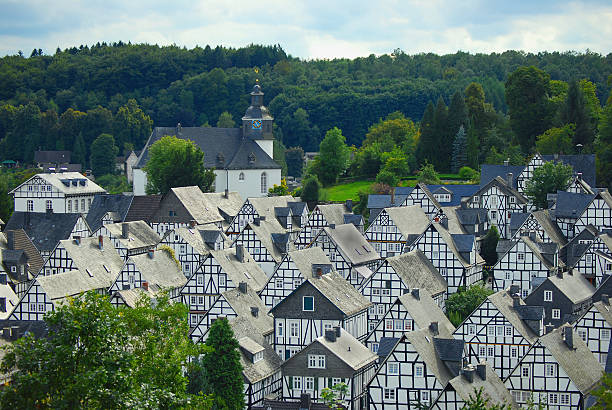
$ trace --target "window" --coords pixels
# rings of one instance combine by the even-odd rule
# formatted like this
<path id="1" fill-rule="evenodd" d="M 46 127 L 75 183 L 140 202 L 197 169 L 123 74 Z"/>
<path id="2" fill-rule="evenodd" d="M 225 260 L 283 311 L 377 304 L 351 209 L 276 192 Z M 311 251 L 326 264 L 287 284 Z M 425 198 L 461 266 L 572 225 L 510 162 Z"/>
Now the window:
<path id="1" fill-rule="evenodd" d="M 185 265 L 185 272 L 189 272 L 190 270 L 190 264 L 188 263 L 186 264 Z"/>
<path id="2" fill-rule="evenodd" d="M 383 396 L 385 401 L 395 401 L 396 396 L 395 391 L 395 389 L 383 388 Z"/>
<path id="3" fill-rule="evenodd" d="M 27 211 L 29 212 L 33 212 L 34 210 L 34 204 L 33 200 L 27 200 Z"/>
<path id="4" fill-rule="evenodd" d="M 376 323 L 372 322 L 369 322 L 368 325 L 368 331 L 370 332 L 374 330 L 376 326 Z"/>
<path id="5" fill-rule="evenodd" d="M 421 402 L 425 403 L 429 403 L 430 398 L 429 391 L 423 390 L 421 392 Z"/>
<path id="6" fill-rule="evenodd" d="M 196 296 L 191 296 L 190 299 L 190 305 L 196 305 Z"/>
<path id="7" fill-rule="evenodd" d="M 304 378 L 305 384 L 305 390 L 314 390 L 314 378 L 312 377 L 306 377 Z"/>
<path id="8" fill-rule="evenodd" d="M 279 322 L 277 325 L 277 336 L 282 337 L 283 335 L 283 322 Z"/>
<path id="9" fill-rule="evenodd" d="M 399 364 L 396 362 L 391 362 L 387 364 L 387 371 L 388 375 L 399 375 Z"/>
<path id="10" fill-rule="evenodd" d="M 132 285 L 135 283 L 135 275 L 131 274 L 129 275 L 128 276 L 128 282 L 131 286 Z"/>
<path id="11" fill-rule="evenodd" d="M 507 336 L 511 337 L 513 335 L 512 326 L 506 326 L 505 329 L 505 336 Z"/>
<path id="12" fill-rule="evenodd" d="M 504 326 L 496 326 L 496 337 L 503 337 L 504 333 Z"/>
<path id="13" fill-rule="evenodd" d="M 525 259 L 525 254 L 523 253 L 518 253 L 517 255 L 517 259 L 520 261 L 524 261 Z"/>
<path id="14" fill-rule="evenodd" d="M 300 286 L 302 282 L 302 279 L 294 279 L 293 284 L 294 284 L 294 288 L 296 288 Z"/>
<path id="15" fill-rule="evenodd" d="M 382 289 L 382 295 L 385 296 L 390 296 L 390 289 Z"/>
<path id="16" fill-rule="evenodd" d="M 472 324 L 468 325 L 468 334 L 471 335 L 475 335 L 476 333 L 476 326 Z"/>
<path id="17" fill-rule="evenodd" d="M 303 299 L 303 311 L 314 311 L 314 297 L 312 296 L 304 296 Z"/>
<path id="18" fill-rule="evenodd" d="M 530 376 L 530 369 L 529 365 L 523 365 L 521 368 L 521 378 L 527 378 L 527 380 Z"/>
<path id="19" fill-rule="evenodd" d="M 291 322 L 290 325 L 290 336 L 293 337 L 298 337 L 299 335 L 299 322 Z"/>
<path id="20" fill-rule="evenodd" d="M 552 309 L 552 319 L 560 319 L 560 309 Z"/>
<path id="21" fill-rule="evenodd" d="M 478 351 L 479 359 L 482 360 L 486 357 L 486 346 L 484 345 L 479 345 L 478 348 L 479 349 Z"/>
<path id="22" fill-rule="evenodd" d="M 380 296 L 380 289 L 373 289 L 372 292 L 374 296 Z"/>
<path id="23" fill-rule="evenodd" d="M 385 329 L 388 330 L 393 330 L 393 320 L 390 319 L 386 319 L 385 322 Z"/>
<path id="24" fill-rule="evenodd" d="M 191 317 L 191 323 L 193 324 L 197 324 L 198 322 L 198 316 L 194 314 L 192 314 Z"/>
<path id="25" fill-rule="evenodd" d="M 184 254 L 186 250 L 186 249 L 185 245 L 180 245 L 180 250 L 178 251 L 182 254 Z"/>
<path id="26" fill-rule="evenodd" d="M 81 210 L 84 211 L 85 211 L 85 199 L 81 199 Z"/>
<path id="27" fill-rule="evenodd" d="M 399 319 L 395 319 L 397 320 L 394 320 L 394 329 L 398 331 L 404 330 L 403 329 L 403 320 Z"/>
<path id="28" fill-rule="evenodd" d="M 404 330 L 407 331 L 412 331 L 413 329 L 413 321 L 410 319 L 405 319 L 404 322 Z"/>
<path id="29" fill-rule="evenodd" d="M 558 404 L 558 394 L 556 393 L 549 393 L 547 398 L 548 400 L 548 404 L 554 404 L 554 405 Z"/>
<path id="30" fill-rule="evenodd" d="M 75 213 L 78 212 L 78 199 L 75 199 L 74 202 L 74 211 Z"/>
<path id="31" fill-rule="evenodd" d="M 511 280 L 512 278 L 512 273 L 510 272 L 506 272 L 505 275 L 505 280 Z"/>
<path id="32" fill-rule="evenodd" d="M 377 304 L 378 314 L 379 315 L 384 315 L 385 311 L 385 306 L 383 304 L 379 304 L 378 306 Z"/>
<path id="33" fill-rule="evenodd" d="M 479 196 L 477 195 L 475 195 L 472 200 L 473 203 L 478 203 L 479 201 Z"/>
<path id="34" fill-rule="evenodd" d="M 35 313 L 36 311 L 37 306 L 36 303 L 30 303 L 30 312 L 31 312 Z"/>
<path id="35" fill-rule="evenodd" d="M 377 353 L 378 352 L 379 344 L 377 343 L 372 343 L 371 346 L 371 350 L 373 353 Z"/>
<path id="36" fill-rule="evenodd" d="M 545 290 L 544 293 L 544 301 L 547 302 L 552 302 L 553 298 L 553 292 L 548 290 Z"/>
<path id="37" fill-rule="evenodd" d="M 498 197 L 496 195 L 492 195 L 491 198 L 491 206 L 493 207 L 497 207 L 498 203 Z"/>
<path id="38" fill-rule="evenodd" d="M 512 196 L 509 198 L 510 203 L 514 204 L 515 202 L 516 204 L 516 197 Z"/>
<path id="39" fill-rule="evenodd" d="M 204 297 L 202 296 L 198 296 L 198 305 L 204 305 Z"/>
<path id="40" fill-rule="evenodd" d="M 528 289 L 524 289 L 521 291 L 522 297 L 523 299 L 527 297 L 529 293 Z"/>
<path id="41" fill-rule="evenodd" d="M 311 354 L 309 355 L 308 356 L 308 368 L 324 369 L 325 367 L 325 355 L 317 355 Z"/>
<path id="42" fill-rule="evenodd" d="M 51 200 L 46 200 L 46 210 L 51 210 L 53 209 L 52 202 Z"/>
<path id="43" fill-rule="evenodd" d="M 219 279 L 219 287 L 226 287 L 226 277 L 224 275 L 220 275 L 218 279 Z"/>
<path id="44" fill-rule="evenodd" d="M 67 210 L 69 214 L 72 210 L 72 202 L 71 200 L 67 200 Z"/>
<path id="45" fill-rule="evenodd" d="M 560 404 L 563 405 L 569 405 L 570 403 L 570 394 L 565 393 L 561 393 L 563 394 L 560 394 Z"/>
<path id="46" fill-rule="evenodd" d="M 204 279 L 203 275 L 197 275 L 196 280 L 197 285 L 203 285 L 204 283 Z"/>
<path id="47" fill-rule="evenodd" d="M 342 379 L 340 378 L 332 378 L 332 385 L 329 387 L 332 387 L 342 382 Z"/>
<path id="48" fill-rule="evenodd" d="M 556 375 L 556 368 L 555 364 L 546 364 L 545 367 L 545 375 L 548 377 L 555 377 Z"/>
<path id="49" fill-rule="evenodd" d="M 415 367 L 415 376 L 418 377 L 423 377 L 424 369 L 423 365 L 418 365 L 418 363 Z"/>
<path id="50" fill-rule="evenodd" d="M 302 377 L 300 376 L 293 376 L 293 389 L 297 390 L 301 390 L 302 388 Z"/>
<path id="51" fill-rule="evenodd" d="M 490 211 L 491 215 L 491 219 L 494 220 L 498 219 L 497 218 L 497 211 Z"/>
<path id="52" fill-rule="evenodd" d="M 245 176 L 243 172 L 240 172 L 239 177 L 240 178 L 238 178 L 240 182 L 244 182 L 245 178 Z"/>
<path id="53" fill-rule="evenodd" d="M 510 351 L 511 358 L 517 358 L 518 356 L 518 349 L 515 347 L 511 347 L 511 353 Z"/>
<path id="54" fill-rule="evenodd" d="M 487 357 L 492 358 L 496 357 L 495 356 L 495 346 L 487 346 Z"/>
<path id="55" fill-rule="evenodd" d="M 39 312 L 44 312 L 45 310 L 45 305 L 44 303 L 40 303 L 39 302 L 38 307 Z"/>
<path id="56" fill-rule="evenodd" d="M 605 271 L 608 272 L 612 271 L 612 263 L 605 263 Z"/>
<path id="57" fill-rule="evenodd" d="M 12 273 L 16 273 L 17 271 L 17 266 L 11 266 L 11 271 Z"/>
<path id="58" fill-rule="evenodd" d="M 490 324 L 487 328 L 487 335 L 490 336 L 495 336 L 495 326 L 491 325 Z"/>
<path id="59" fill-rule="evenodd" d="M 278 288 L 282 289 L 283 287 L 283 280 L 281 279 L 276 279 L 275 282 L 275 287 Z"/>
<path id="60" fill-rule="evenodd" d="M 588 264 L 592 264 L 592 257 L 593 255 L 589 253 L 590 254 L 586 254 L 586 263 Z"/>
<path id="61" fill-rule="evenodd" d="M 587 340 L 587 333 L 585 329 L 578 329 L 577 332 L 578 334 L 585 343 Z"/>
<path id="62" fill-rule="evenodd" d="M 610 340 L 610 329 L 602 329 L 600 335 L 602 340 Z"/>
<path id="63" fill-rule="evenodd" d="M 267 181 L 267 175 L 264 171 L 261 175 L 261 191 L 259 191 L 263 194 L 268 192 Z"/>

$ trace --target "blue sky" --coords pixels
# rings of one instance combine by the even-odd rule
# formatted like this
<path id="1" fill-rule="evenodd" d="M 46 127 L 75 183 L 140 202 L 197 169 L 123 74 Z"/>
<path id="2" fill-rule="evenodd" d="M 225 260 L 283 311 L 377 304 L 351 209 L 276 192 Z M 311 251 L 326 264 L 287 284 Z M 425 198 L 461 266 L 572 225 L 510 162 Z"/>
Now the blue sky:
<path id="1" fill-rule="evenodd" d="M 612 1 L 517 0 L 511 1 L 461 0 L 334 1 L 313 0 L 203 1 L 109 0 L 105 1 L 53 0 L 0 0 L 0 55 L 14 54 L 21 50 L 28 56 L 33 48 L 41 48 L 50 54 L 58 47 L 63 48 L 105 41 L 144 42 L 163 45 L 174 44 L 189 47 L 211 45 L 239 47 L 251 44 L 279 44 L 290 54 L 303 58 L 353 57 L 389 53 L 398 47 L 410 54 L 428 52 L 442 54 L 462 51 L 491 53 L 511 49 L 529 51 L 592 51 L 604 54 L 612 53 Z"/>

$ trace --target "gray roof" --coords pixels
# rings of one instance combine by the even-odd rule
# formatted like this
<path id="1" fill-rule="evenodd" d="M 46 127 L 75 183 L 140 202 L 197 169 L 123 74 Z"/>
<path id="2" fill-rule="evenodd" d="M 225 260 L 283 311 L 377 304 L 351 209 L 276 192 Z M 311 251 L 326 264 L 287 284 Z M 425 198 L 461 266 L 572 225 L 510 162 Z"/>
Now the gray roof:
<path id="1" fill-rule="evenodd" d="M 442 361 L 459 362 L 462 360 L 465 343 L 465 341 L 460 339 L 448 338 L 444 338 L 434 337 L 433 340 L 436 351 L 439 357 Z"/>
<path id="2" fill-rule="evenodd" d="M 129 209 L 134 196 L 133 195 L 115 194 L 97 194 L 94 198 L 86 216 L 86 220 L 92 232 L 97 231 L 102 224 L 102 219 L 107 213 L 112 212 L 120 219 L 114 222 L 123 221 L 125 218 Z"/>
<path id="3" fill-rule="evenodd" d="M 444 385 L 453 377 L 452 373 L 440 357 L 435 347 L 434 338 L 444 338 L 451 339 L 452 335 L 441 328 L 438 335 L 433 334 L 430 328 L 428 327 L 420 330 L 404 333 L 402 338 L 412 345 L 426 365 L 429 372 L 433 373 L 441 384 Z"/>
<path id="4" fill-rule="evenodd" d="M 595 289 L 585 277 L 583 274 L 574 269 L 573 274 L 565 273 L 564 272 L 563 279 L 556 275 L 549 276 L 547 279 L 575 304 L 582 302 L 592 297 Z"/>
<path id="5" fill-rule="evenodd" d="M 596 195 L 567 192 L 565 191 L 557 191 L 557 196 L 555 208 L 555 218 L 571 218 L 576 219 L 580 217 L 584 211 L 593 200 Z"/>
<path id="6" fill-rule="evenodd" d="M 456 206 L 460 205 L 462 198 L 466 198 L 471 197 L 474 193 L 478 191 L 480 185 L 466 184 L 449 184 L 445 185 L 427 185 L 428 189 L 434 194 L 439 193 L 445 194 L 450 193 L 451 195 L 451 201 L 440 203 L 446 206 Z"/>
<path id="7" fill-rule="evenodd" d="M 39 251 L 52 251 L 60 240 L 68 239 L 76 224 L 81 215 L 77 213 L 36 213 L 15 211 L 11 216 L 4 230 L 14 230 L 23 229 Z"/>
<path id="8" fill-rule="evenodd" d="M 517 231 L 524 223 L 528 218 L 530 215 L 529 213 L 525 213 L 513 212 L 515 213 L 511 213 L 510 224 L 510 229 L 513 233 Z"/>
<path id="9" fill-rule="evenodd" d="M 148 222 L 153 222 L 154 216 L 159 209 L 159 205 L 162 199 L 162 195 L 141 195 L 137 196 L 134 196 L 124 220 L 125 222 L 132 221 L 138 221 L 140 220 Z"/>
<path id="10" fill-rule="evenodd" d="M 221 267 L 235 286 L 242 282 L 246 282 L 248 287 L 252 287 L 257 292 L 261 291 L 267 282 L 267 277 L 265 273 L 253 259 L 246 249 L 244 249 L 244 262 L 240 262 L 236 257 L 236 248 L 228 248 L 221 250 L 211 251 L 211 255 Z"/>
<path id="11" fill-rule="evenodd" d="M 435 296 L 447 291 L 447 284 L 445 280 L 431 262 L 420 249 L 416 249 L 407 253 L 400 254 L 386 259 L 386 263 L 388 263 L 409 289 L 418 288 L 427 290 L 429 294 Z"/>
<path id="12" fill-rule="evenodd" d="M 458 208 L 455 212 L 460 223 L 464 225 L 473 225 L 487 221 L 487 209 L 481 208 Z"/>
<path id="13" fill-rule="evenodd" d="M 156 285 L 163 289 L 174 288 L 180 288 L 188 281 L 182 272 L 179 264 L 166 250 L 156 250 L 151 258 L 148 253 L 130 256 L 128 260 L 131 259 L 144 278 L 148 281 L 150 285 Z"/>
<path id="14" fill-rule="evenodd" d="M 553 219 L 553 214 L 548 210 L 539 210 L 541 211 L 536 211 L 532 214 L 549 237 L 556 243 L 560 246 L 566 245 L 567 240 L 562 232 L 556 223 Z"/>
<path id="15" fill-rule="evenodd" d="M 20 187 L 32 179 L 39 178 L 43 179 L 46 183 L 51 185 L 58 190 L 67 196 L 105 193 L 105 190 L 78 172 L 63 172 L 59 173 L 44 173 L 36 174 L 10 192 L 13 193 Z"/>
<path id="16" fill-rule="evenodd" d="M 287 205 L 291 210 L 293 215 L 301 215 L 307 207 L 307 203 L 305 202 L 287 201 Z"/>
<path id="17" fill-rule="evenodd" d="M 394 202 L 392 203 L 390 194 L 372 194 L 368 195 L 368 199 L 367 206 L 368 209 L 381 209 L 390 207 L 399 206 L 404 202 L 408 195 L 409 194 L 398 194 L 396 190 Z M 412 190 L 412 188 L 409 189 Z"/>
<path id="18" fill-rule="evenodd" d="M 513 174 L 512 182 L 512 187 L 515 188 L 517 187 L 516 180 L 517 178 L 523 170 L 525 166 L 515 166 L 511 165 L 507 166 L 503 165 L 499 165 L 481 164 L 481 173 L 480 182 L 481 186 L 485 185 L 496 178 L 496 177 L 500 177 L 506 180 L 509 173 Z"/>
<path id="19" fill-rule="evenodd" d="M 519 239 L 527 245 L 535 256 L 549 269 L 555 267 L 553 255 L 557 253 L 558 249 L 558 245 L 555 243 L 550 243 L 542 242 L 538 240 L 534 240 L 528 236 L 523 236 Z"/>
<path id="20" fill-rule="evenodd" d="M 363 226 L 364 225 L 363 216 L 359 214 L 344 214 L 343 217 L 343 223 L 346 224 L 351 223 L 357 227 Z"/>
<path id="21" fill-rule="evenodd" d="M 91 276 L 84 270 L 73 270 L 67 272 L 46 276 L 39 275 L 36 280 L 51 300 L 56 301 L 71 296 L 75 296 L 87 291 L 101 289 L 105 290 L 111 286 L 117 274 L 116 272 L 106 272 Z"/>
<path id="22" fill-rule="evenodd" d="M 311 283 L 317 290 L 347 316 L 350 316 L 367 309 L 372 303 L 360 293 L 346 280 L 336 272 L 333 271 L 318 278 L 308 278 L 307 281 Z M 307 282 L 303 282 L 301 286 Z M 275 306 L 279 306 L 282 302 Z"/>
<path id="23" fill-rule="evenodd" d="M 45 262 L 40 253 L 26 233 L 22 228 L 17 230 L 12 230 L 11 232 L 13 236 L 14 245 L 14 249 L 20 249 L 24 251 L 27 257 L 28 269 L 32 277 L 38 273 L 44 264 Z M 8 242 L 6 238 L 10 231 L 6 230 L 4 232 L 0 232 L 0 249 L 8 249 Z M 2 255 L 0 252 L 0 271 L 2 271 Z"/>
<path id="24" fill-rule="evenodd" d="M 204 164 L 206 168 L 229 169 L 280 169 L 279 165 L 263 151 L 255 141 L 242 138 L 242 130 L 238 128 L 192 127 L 183 127 L 179 130 L 175 127 L 155 127 L 144 148 L 135 168 L 143 168 L 149 159 L 149 147 L 158 140 L 167 135 L 192 141 L 204 151 Z M 250 162 L 249 158 L 252 152 L 255 161 Z"/>
<path id="25" fill-rule="evenodd" d="M 269 345 L 259 331 L 253 324 L 248 317 L 239 316 L 235 318 L 230 319 L 229 323 L 237 339 L 241 339 L 247 337 L 258 345 L 263 347 L 263 359 L 254 363 L 241 352 L 240 361 L 243 369 L 242 374 L 250 383 L 255 383 L 277 373 L 280 369 L 282 361 L 271 345 Z"/>
<path id="26" fill-rule="evenodd" d="M 582 179 L 588 183 L 592 187 L 596 187 L 596 177 L 595 154 L 579 154 L 577 155 L 556 155 L 541 155 L 542 159 L 547 162 L 550 161 L 557 160 L 567 165 L 571 165 L 575 174 L 582 173 Z"/>
<path id="27" fill-rule="evenodd" d="M 592 245 L 592 243 L 580 243 L 581 240 L 595 240 L 599 234 L 596 228 L 591 225 L 587 225 L 579 234 L 574 236 L 567 244 L 560 249 L 559 257 L 560 257 L 567 267 L 574 267 L 584 254 Z"/>
<path id="28" fill-rule="evenodd" d="M 318 208 L 328 224 L 333 224 L 340 225 L 346 223 L 344 217 L 345 214 L 349 213 L 349 211 L 344 204 L 321 204 L 316 206 Z"/>
<path id="29" fill-rule="evenodd" d="M 230 289 L 222 293 L 224 297 L 238 316 L 247 319 L 260 335 L 266 335 L 274 331 L 274 326 L 273 319 L 269 314 L 269 309 L 262 301 L 255 290 L 247 283 L 247 292 L 243 293 L 237 288 Z M 252 307 L 258 310 L 257 316 L 252 315 Z"/>
<path id="30" fill-rule="evenodd" d="M 484 380 L 479 376 L 478 372 L 474 372 L 473 382 L 469 382 L 462 373 L 448 382 L 465 403 L 474 395 L 476 391 L 482 388 L 482 392 L 483 398 L 488 399 L 491 405 L 496 404 L 506 404 L 513 408 L 517 407 L 510 393 L 503 382 L 487 362 L 484 362 L 486 366 L 486 379 Z"/>
<path id="31" fill-rule="evenodd" d="M 377 355 L 372 352 L 353 336 L 342 328 L 340 330 L 340 337 L 337 337 L 335 341 L 331 342 L 323 336 L 318 337 L 315 342 L 320 344 L 355 371 L 361 369 L 377 360 Z"/>
<path id="32" fill-rule="evenodd" d="M 74 266 L 83 271 L 88 270 L 93 274 L 97 276 L 102 276 L 109 274 L 114 278 L 122 269 L 124 262 L 116 250 L 111 240 L 104 241 L 102 249 L 99 248 L 98 238 L 91 237 L 81 239 L 78 245 L 75 240 L 64 240 L 60 242 L 73 262 Z"/>
<path id="33" fill-rule="evenodd" d="M 448 247 L 462 264 L 466 267 L 472 266 L 469 260 L 465 259 L 465 252 L 461 251 L 452 234 L 442 226 L 438 223 L 432 223 L 431 226 L 437 231 Z M 459 238 L 461 249 L 466 249 L 466 242 L 468 242 L 470 236 L 474 241 L 474 235 L 459 235 Z M 480 254 L 476 252 L 476 264 L 484 264 L 484 261 Z"/>
<path id="34" fill-rule="evenodd" d="M 497 255 L 498 253 L 498 259 L 499 259 L 514 247 L 518 241 L 519 240 L 501 239 L 500 239 L 497 244 L 496 249 Z"/>
<path id="35" fill-rule="evenodd" d="M 612 310 L 610 306 L 610 304 L 605 303 L 602 301 L 598 301 L 594 303 L 592 308 L 595 308 L 601 315 L 609 326 L 612 326 Z"/>
<path id="36" fill-rule="evenodd" d="M 298 202 L 302 201 L 298 198 L 295 198 L 290 195 L 284 196 L 260 197 L 254 197 L 248 198 L 249 203 L 251 204 L 259 216 L 263 216 L 268 220 L 276 219 L 274 209 L 278 207 L 288 207 L 288 202 Z"/>
<path id="37" fill-rule="evenodd" d="M 328 227 L 323 228 L 324 232 L 337 247 L 344 258 L 348 262 L 353 265 L 360 265 L 380 259 L 380 256 L 373 247 L 353 224 L 336 225 L 334 229 Z"/>
<path id="38" fill-rule="evenodd" d="M 267 218 L 264 220 L 259 222 L 259 225 L 253 222 L 249 223 L 250 230 L 251 228 L 256 236 L 274 259 L 277 264 L 281 262 L 285 254 L 282 250 L 281 244 L 284 239 L 278 235 L 287 235 L 285 244 L 288 244 L 288 249 L 291 250 L 295 249 L 294 244 L 288 240 L 288 234 L 286 229 L 282 227 L 276 218 L 268 220 Z"/>
<path id="39" fill-rule="evenodd" d="M 223 215 L 223 213 L 232 218 L 236 216 L 240 210 L 244 202 L 243 198 L 241 197 L 239 193 L 234 191 L 230 191 L 226 197 L 224 192 L 214 193 L 203 193 L 204 198 L 211 208 L 216 207 Z"/>
<path id="40" fill-rule="evenodd" d="M 400 338 L 386 337 L 382 337 L 379 343 L 379 347 L 377 352 L 378 356 L 384 360 L 391 352 L 397 343 L 399 342 Z"/>
<path id="41" fill-rule="evenodd" d="M 446 218 L 449 232 L 453 234 L 466 234 L 467 232 L 466 228 L 464 227 L 462 222 L 460 222 L 457 212 L 460 208 L 458 207 L 450 206 L 448 207 L 442 207 L 443 213 Z"/>
<path id="42" fill-rule="evenodd" d="M 537 320 L 543 318 L 543 309 L 541 306 L 535 307 L 536 309 L 529 312 L 525 312 L 524 308 L 529 308 L 521 299 L 519 308 L 512 307 L 514 302 L 508 290 L 502 290 L 491 295 L 487 298 L 521 335 L 531 343 L 536 342 L 538 335 L 522 320 Z M 536 313 L 538 309 L 541 313 L 541 316 L 533 315 L 526 316 L 525 313 Z"/>
<path id="43" fill-rule="evenodd" d="M 322 249 L 318 247 L 312 247 L 300 250 L 290 251 L 286 257 L 291 258 L 297 268 L 305 279 L 312 276 L 312 268 L 314 264 L 334 266 Z"/>
<path id="44" fill-rule="evenodd" d="M 602 376 L 602 372 L 601 365 L 577 333 L 574 331 L 573 339 L 574 349 L 570 349 L 568 345 L 564 342 L 563 331 L 568 325 L 564 325 L 548 333 L 540 338 L 540 342 L 554 357 L 561 367 L 580 391 L 584 394 L 590 392 L 599 382 Z"/>
<path id="45" fill-rule="evenodd" d="M 66 164 L 70 163 L 71 159 L 71 151 L 42 151 L 38 150 L 40 151 L 35 151 L 34 156 L 34 161 L 37 163 L 55 163 Z"/>
<path id="46" fill-rule="evenodd" d="M 112 236 L 120 242 L 123 247 L 127 249 L 150 248 L 154 248 L 161 240 L 157 233 L 146 223 L 143 221 L 134 221 L 128 222 L 104 225 L 104 226 Z M 129 230 L 128 237 L 127 239 L 122 237 L 122 224 L 128 224 Z"/>
<path id="47" fill-rule="evenodd" d="M 425 289 L 419 289 L 419 296 L 418 300 L 412 293 L 407 293 L 399 297 L 398 298 L 395 303 L 400 303 L 409 313 L 417 325 L 418 328 L 424 328 L 428 326 L 433 322 L 437 322 L 439 327 L 444 327 L 448 333 L 453 333 L 455 328 L 445 315 L 444 313 L 432 298 L 430 293 Z"/>
<path id="48" fill-rule="evenodd" d="M 474 248 L 475 243 L 475 239 L 474 235 L 470 234 L 450 234 L 453 240 L 458 251 L 461 253 L 471 252 Z"/>
<path id="49" fill-rule="evenodd" d="M 213 245 L 221 235 L 226 240 L 225 234 L 217 229 L 213 224 L 210 225 L 203 225 L 192 228 L 179 228 L 174 231 L 175 233 L 194 249 L 194 251 L 201 255 L 207 255 L 210 251 L 214 249 Z"/>
<path id="50" fill-rule="evenodd" d="M 391 208 L 385 208 L 385 211 L 388 213 L 389 217 L 404 236 L 411 234 L 420 234 L 425 231 L 430 222 L 429 219 L 421 207 L 417 205 L 406 206 Z"/>
<path id="51" fill-rule="evenodd" d="M 171 189 L 162 200 L 161 203 L 170 195 L 174 195 L 186 209 L 192 220 L 195 220 L 199 224 L 205 224 L 224 221 L 216 205 L 208 202 L 207 198 L 198 186 L 187 186 L 185 187 L 176 187 Z"/>
<path id="52" fill-rule="evenodd" d="M 1 258 L 2 262 L 12 264 L 19 264 L 22 259 L 25 255 L 25 254 L 24 250 L 16 250 L 2 249 L 1 252 Z"/>

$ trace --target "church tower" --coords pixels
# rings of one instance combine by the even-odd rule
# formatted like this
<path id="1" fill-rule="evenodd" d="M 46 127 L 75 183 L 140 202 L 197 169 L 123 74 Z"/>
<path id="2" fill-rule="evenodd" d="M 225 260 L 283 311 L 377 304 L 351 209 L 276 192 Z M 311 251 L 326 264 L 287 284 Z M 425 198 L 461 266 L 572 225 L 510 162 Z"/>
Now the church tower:
<path id="1" fill-rule="evenodd" d="M 273 126 L 273 118 L 269 113 L 268 109 L 263 104 L 263 97 L 264 95 L 258 82 L 256 82 L 251 93 L 251 104 L 247 109 L 242 119 L 242 130 L 243 138 L 248 138 L 253 140 L 273 159 L 273 141 L 274 139 L 272 130 Z"/>

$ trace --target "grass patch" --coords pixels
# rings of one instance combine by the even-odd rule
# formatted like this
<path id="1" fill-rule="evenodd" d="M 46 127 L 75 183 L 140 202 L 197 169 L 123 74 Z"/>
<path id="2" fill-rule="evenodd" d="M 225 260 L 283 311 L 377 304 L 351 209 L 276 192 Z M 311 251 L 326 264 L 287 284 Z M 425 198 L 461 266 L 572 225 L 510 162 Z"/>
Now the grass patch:
<path id="1" fill-rule="evenodd" d="M 333 185 L 325 189 L 327 197 L 325 198 L 329 201 L 336 202 L 342 202 L 352 198 L 353 202 L 358 200 L 358 192 L 362 190 L 367 190 L 375 181 L 355 181 L 355 182 Z"/>

